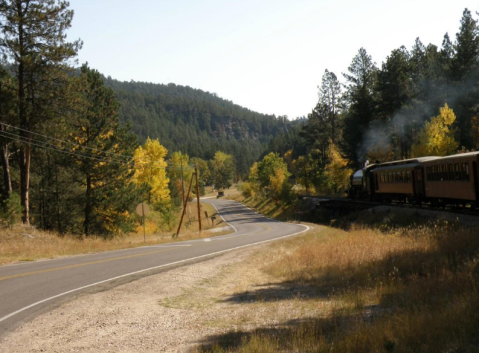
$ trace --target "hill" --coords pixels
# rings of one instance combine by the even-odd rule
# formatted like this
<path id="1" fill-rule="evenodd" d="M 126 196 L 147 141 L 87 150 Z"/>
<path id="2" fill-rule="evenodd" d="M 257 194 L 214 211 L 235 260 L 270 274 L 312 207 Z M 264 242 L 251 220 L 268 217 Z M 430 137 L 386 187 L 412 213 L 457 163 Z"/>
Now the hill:
<path id="1" fill-rule="evenodd" d="M 283 118 L 257 113 L 221 98 L 215 94 L 192 88 L 173 84 L 157 84 L 138 82 L 120 82 L 109 77 L 105 79 L 105 84 L 113 89 L 121 105 L 120 117 L 121 121 L 130 123 L 133 131 L 138 135 L 140 142 L 144 142 L 147 137 L 156 138 L 170 151 L 180 150 L 187 153 L 192 157 L 199 157 L 205 159 L 211 159 L 216 151 L 220 150 L 235 155 L 238 171 L 242 174 L 246 173 L 253 162 L 257 160 L 273 137 L 284 132 L 291 123 Z"/>

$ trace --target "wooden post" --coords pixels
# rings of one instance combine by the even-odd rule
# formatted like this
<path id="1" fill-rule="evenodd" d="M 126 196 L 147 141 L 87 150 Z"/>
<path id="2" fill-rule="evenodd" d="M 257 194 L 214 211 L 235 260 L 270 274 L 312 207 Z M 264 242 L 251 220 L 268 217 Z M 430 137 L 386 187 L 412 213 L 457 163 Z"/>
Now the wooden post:
<path id="1" fill-rule="evenodd" d="M 179 233 L 182 223 L 186 211 L 186 207 L 187 201 L 188 200 L 191 189 L 192 184 L 194 175 L 192 175 L 190 182 L 187 196 L 185 200 L 184 207 L 183 205 L 183 210 L 179 225 L 177 230 L 176 237 L 180 236 L 179 235 Z"/>
<path id="2" fill-rule="evenodd" d="M 182 194 L 182 201 L 183 207 L 186 203 L 185 194 L 184 182 L 183 171 L 183 162 L 182 164 L 183 157 L 180 151 L 180 158 L 181 172 L 181 176 Z"/>
<path id="3" fill-rule="evenodd" d="M 197 204 L 198 212 L 199 230 L 200 234 L 202 232 L 201 213 L 200 214 L 201 210 L 200 197 L 199 191 L 198 176 L 198 171 L 197 166 L 195 163 L 195 168 L 196 186 Z"/>
<path id="4" fill-rule="evenodd" d="M 144 243 L 146 243 L 146 235 L 145 222 L 145 218 L 144 203 L 141 204 L 142 208 L 142 214 L 143 222 L 144 238 Z"/>

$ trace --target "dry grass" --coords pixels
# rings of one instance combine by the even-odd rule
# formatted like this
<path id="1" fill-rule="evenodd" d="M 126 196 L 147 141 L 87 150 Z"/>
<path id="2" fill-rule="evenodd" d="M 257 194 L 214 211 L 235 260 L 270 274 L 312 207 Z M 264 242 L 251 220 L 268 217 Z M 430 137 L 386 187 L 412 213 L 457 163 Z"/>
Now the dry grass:
<path id="1" fill-rule="evenodd" d="M 204 210 L 211 216 L 217 215 L 214 209 L 210 204 L 202 204 L 202 223 L 204 232 L 198 233 L 197 209 L 196 204 L 190 204 L 189 209 L 191 217 L 185 217 L 184 225 L 178 238 L 171 238 L 175 231 L 163 232 L 152 234 L 147 234 L 145 243 L 142 230 L 137 234 L 120 235 L 110 238 L 92 236 L 88 237 L 81 237 L 70 235 L 59 236 L 55 233 L 40 231 L 32 227 L 27 227 L 19 225 L 11 229 L 0 229 L 0 265 L 20 261 L 32 261 L 67 256 L 128 248 L 194 239 L 222 235 L 226 232 L 214 233 L 207 231 L 213 228 L 210 219 L 205 219 Z M 214 228 L 222 227 L 224 222 L 218 216 Z"/>
<path id="2" fill-rule="evenodd" d="M 479 352 L 479 228 L 462 228 L 455 224 L 438 221 L 420 226 L 402 227 L 392 226 L 382 231 L 363 227 L 354 227 L 349 231 L 329 228 L 274 244 L 268 254 L 262 254 L 265 261 L 261 269 L 277 280 L 276 288 L 295 288 L 299 293 L 307 287 L 310 294 L 298 300 L 315 303 L 319 297 L 331 304 L 331 310 L 317 317 L 285 322 L 278 325 L 261 327 L 250 331 L 231 332 L 216 338 L 216 343 L 202 347 L 201 351 L 276 352 L 281 351 L 296 352 Z"/>

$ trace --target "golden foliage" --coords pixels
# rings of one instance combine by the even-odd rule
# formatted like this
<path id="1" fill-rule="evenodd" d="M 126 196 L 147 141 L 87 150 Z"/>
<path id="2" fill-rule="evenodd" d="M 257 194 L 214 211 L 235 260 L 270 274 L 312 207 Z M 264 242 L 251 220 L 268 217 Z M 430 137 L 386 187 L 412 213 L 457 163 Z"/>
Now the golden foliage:
<path id="1" fill-rule="evenodd" d="M 325 175 L 326 179 L 329 189 L 335 193 L 337 193 L 348 189 L 350 181 L 350 176 L 354 171 L 348 167 L 349 161 L 342 157 L 340 152 L 336 145 L 331 141 L 327 152 L 329 163 L 325 167 Z"/>
<path id="2" fill-rule="evenodd" d="M 143 148 L 142 145 L 136 149 L 134 155 L 135 169 L 135 173 L 133 177 L 133 182 L 136 184 L 145 184 L 149 185 L 151 189 L 150 194 L 154 202 L 165 201 L 170 200 L 170 196 L 168 186 L 169 179 L 167 178 L 165 169 L 167 165 L 164 159 L 167 153 L 166 148 L 159 143 L 159 140 L 152 140 L 148 138 Z"/>
<path id="3" fill-rule="evenodd" d="M 411 155 L 414 157 L 429 156 L 444 156 L 452 154 L 457 150 L 459 144 L 455 141 L 454 137 L 456 130 L 450 127 L 456 119 L 455 112 L 446 105 L 440 109 L 440 113 L 437 117 L 433 117 L 430 122 L 426 122 L 423 129 L 419 133 L 417 141 L 411 146 Z"/>
<path id="4" fill-rule="evenodd" d="M 283 186 L 287 176 L 283 168 L 277 168 L 274 170 L 274 174 L 270 176 L 270 186 L 271 190 L 276 197 L 279 197 L 282 191 Z"/>

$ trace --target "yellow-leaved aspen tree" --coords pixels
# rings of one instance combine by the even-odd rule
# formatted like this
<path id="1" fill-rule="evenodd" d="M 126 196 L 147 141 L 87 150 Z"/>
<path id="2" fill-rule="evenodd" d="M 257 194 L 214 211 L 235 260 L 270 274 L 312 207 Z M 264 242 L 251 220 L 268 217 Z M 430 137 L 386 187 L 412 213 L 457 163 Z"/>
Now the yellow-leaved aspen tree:
<path id="1" fill-rule="evenodd" d="M 136 149 L 134 154 L 135 172 L 133 178 L 133 182 L 138 185 L 146 184 L 149 186 L 148 199 L 148 203 L 157 202 L 164 202 L 170 200 L 170 192 L 168 186 L 169 180 L 166 174 L 167 163 L 165 160 L 167 153 L 167 149 L 161 145 L 158 139 L 152 140 L 148 138 L 144 146 L 141 146 Z"/>
<path id="2" fill-rule="evenodd" d="M 424 128 L 420 132 L 417 141 L 411 146 L 411 153 L 414 157 L 431 156 L 444 156 L 452 154 L 458 149 L 458 144 L 455 140 L 454 136 L 457 130 L 451 127 L 455 121 L 456 117 L 452 109 L 451 110 L 446 103 L 445 106 L 440 109 L 440 114 L 424 124 Z"/>
<path id="3" fill-rule="evenodd" d="M 340 192 L 348 189 L 350 181 L 350 176 L 353 172 L 352 169 L 348 168 L 348 159 L 343 158 L 339 150 L 335 144 L 331 141 L 328 149 L 327 154 L 329 162 L 325 167 L 325 175 L 327 183 L 329 190 L 336 194 Z"/>

